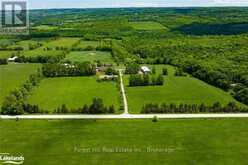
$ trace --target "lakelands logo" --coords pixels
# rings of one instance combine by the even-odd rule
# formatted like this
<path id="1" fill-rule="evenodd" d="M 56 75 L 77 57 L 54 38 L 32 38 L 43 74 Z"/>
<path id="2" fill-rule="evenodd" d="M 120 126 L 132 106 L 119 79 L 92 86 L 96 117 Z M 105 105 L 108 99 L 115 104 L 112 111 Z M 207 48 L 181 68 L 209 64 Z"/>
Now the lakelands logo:
<path id="1" fill-rule="evenodd" d="M 12 154 L 6 153 L 0 153 L 0 164 L 15 164 L 19 165 L 24 163 L 24 157 L 22 156 L 10 155 Z"/>
<path id="2" fill-rule="evenodd" d="M 12 35 L 21 35 L 28 34 L 29 26 L 29 18 L 27 6 L 27 2 L 25 1 L 16 1 L 4 0 L 2 1 L 0 0 L 1 2 L 1 17 L 0 32 L 1 34 Z"/>

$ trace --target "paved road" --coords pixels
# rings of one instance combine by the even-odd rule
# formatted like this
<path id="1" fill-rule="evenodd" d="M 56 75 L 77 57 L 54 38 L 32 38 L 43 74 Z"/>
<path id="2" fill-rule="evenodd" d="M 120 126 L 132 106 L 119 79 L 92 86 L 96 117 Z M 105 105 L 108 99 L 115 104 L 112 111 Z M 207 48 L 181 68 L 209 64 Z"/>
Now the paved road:
<path id="1" fill-rule="evenodd" d="M 122 71 L 124 71 L 120 69 L 119 71 L 120 79 L 120 84 L 123 101 L 124 107 L 124 115 L 127 114 L 128 114 L 128 106 L 125 90 L 123 80 L 123 76 Z"/>
<path id="2" fill-rule="evenodd" d="M 158 118 L 165 119 L 183 119 L 202 118 L 248 118 L 248 114 L 247 113 L 245 114 L 147 114 L 149 115 L 141 114 L 131 114 L 111 115 L 24 115 L 14 116 L 0 115 L 0 119 L 18 119 L 16 118 L 23 119 L 150 119 L 157 115 Z"/>

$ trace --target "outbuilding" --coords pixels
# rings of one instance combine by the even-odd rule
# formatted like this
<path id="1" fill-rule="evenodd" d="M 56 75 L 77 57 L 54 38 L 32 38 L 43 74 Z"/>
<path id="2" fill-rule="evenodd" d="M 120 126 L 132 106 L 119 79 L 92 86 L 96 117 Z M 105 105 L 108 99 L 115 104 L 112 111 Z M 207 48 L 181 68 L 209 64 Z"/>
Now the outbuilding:
<path id="1" fill-rule="evenodd" d="M 11 62 L 15 62 L 15 60 L 19 57 L 15 56 L 7 59 L 9 60 L 7 61 Z"/>
<path id="2" fill-rule="evenodd" d="M 152 71 L 146 66 L 142 66 L 141 69 L 141 71 L 145 74 L 150 73 Z"/>

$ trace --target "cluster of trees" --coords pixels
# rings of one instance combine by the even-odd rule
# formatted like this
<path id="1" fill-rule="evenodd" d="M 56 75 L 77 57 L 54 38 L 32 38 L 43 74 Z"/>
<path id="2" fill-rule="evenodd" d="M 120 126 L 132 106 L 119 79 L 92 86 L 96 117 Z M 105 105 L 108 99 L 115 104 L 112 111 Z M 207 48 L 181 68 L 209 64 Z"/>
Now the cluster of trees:
<path id="1" fill-rule="evenodd" d="M 238 86 L 234 87 L 233 92 L 234 92 L 233 94 L 234 98 L 243 103 L 247 105 L 248 105 L 248 87 L 246 87 L 243 85 L 236 85 Z"/>
<path id="2" fill-rule="evenodd" d="M 131 76 L 130 74 L 129 81 L 129 85 L 130 87 L 137 86 L 162 86 L 164 84 L 164 80 L 163 75 L 158 75 L 157 77 L 154 75 L 150 76 L 149 74 L 132 74 Z"/>
<path id="3" fill-rule="evenodd" d="M 40 111 L 38 112 L 42 111 L 36 108 L 38 107 L 34 106 L 31 107 L 25 104 L 25 100 L 32 89 L 33 87 L 37 86 L 43 77 L 41 71 L 38 69 L 37 73 L 35 74 L 30 75 L 28 80 L 22 85 L 22 87 L 13 91 L 4 99 L 3 104 L 1 110 L 1 114 L 6 115 L 20 115 L 25 113 L 29 113 L 31 111 Z"/>
<path id="4" fill-rule="evenodd" d="M 128 63 L 126 66 L 126 68 L 125 73 L 128 74 L 136 74 L 140 71 L 140 67 L 139 64 L 135 63 Z"/>
<path id="5" fill-rule="evenodd" d="M 106 75 L 118 75 L 118 71 L 113 68 L 109 67 L 104 71 Z"/>
<path id="6" fill-rule="evenodd" d="M 8 60 L 5 58 L 0 58 L 0 65 L 7 65 L 8 64 Z"/>
<path id="7" fill-rule="evenodd" d="M 43 64 L 42 68 L 42 72 L 44 76 L 49 77 L 57 77 L 74 76 L 86 76 L 95 75 L 96 73 L 96 69 L 95 65 L 90 63 L 91 62 L 82 62 L 84 63 L 70 64 Z"/>
<path id="8" fill-rule="evenodd" d="M 89 105 L 85 105 L 81 108 L 75 109 L 70 109 L 64 104 L 60 107 L 55 110 L 54 113 L 68 113 L 85 114 L 100 114 L 115 113 L 115 109 L 113 105 L 109 106 L 110 107 L 105 106 L 102 99 L 98 98 L 94 98 L 92 102 L 93 103 Z"/>
<path id="9" fill-rule="evenodd" d="M 178 68 L 176 68 L 175 75 L 176 76 L 187 76 L 187 74 L 182 70 L 184 69 Z"/>
<path id="10" fill-rule="evenodd" d="M 174 104 L 160 104 L 162 105 L 151 103 L 152 104 L 147 104 L 142 107 L 141 113 L 148 114 L 163 113 L 167 114 L 180 113 L 221 113 L 247 113 L 248 111 L 248 109 L 237 106 L 235 102 L 231 102 L 224 106 L 223 106 L 218 102 L 217 102 L 212 105 L 209 106 L 204 104 L 196 105 L 198 104 L 191 104 L 193 105 L 186 104 L 182 104 L 178 105 Z"/>
<path id="11" fill-rule="evenodd" d="M 188 63 L 184 65 L 184 70 L 189 73 L 193 76 L 197 78 L 210 84 L 220 88 L 226 91 L 229 89 L 230 89 L 230 85 L 231 83 L 229 79 L 226 74 L 223 73 L 219 71 L 213 70 L 209 68 L 204 67 L 199 64 L 192 64 Z"/>
<path id="12" fill-rule="evenodd" d="M 71 51 L 103 51 L 112 52 L 112 48 L 110 44 L 102 44 L 95 47 L 96 46 L 89 46 L 82 48 L 84 47 L 75 47 L 71 48 Z"/>
<path id="13" fill-rule="evenodd" d="M 23 56 L 18 56 L 18 58 L 14 60 L 16 61 L 14 62 L 23 63 L 57 63 L 61 61 L 61 60 L 65 58 L 65 54 L 64 53 L 60 55 L 47 55 L 31 56 L 27 56 L 29 57 Z"/>
<path id="14" fill-rule="evenodd" d="M 164 75 L 168 75 L 168 69 L 167 68 L 163 68 L 162 71 L 163 76 Z"/>

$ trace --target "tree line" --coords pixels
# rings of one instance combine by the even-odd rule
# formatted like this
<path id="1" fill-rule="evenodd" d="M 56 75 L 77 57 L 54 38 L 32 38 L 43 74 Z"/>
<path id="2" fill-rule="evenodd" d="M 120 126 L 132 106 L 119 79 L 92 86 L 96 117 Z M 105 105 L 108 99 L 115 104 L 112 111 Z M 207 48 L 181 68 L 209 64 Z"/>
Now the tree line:
<path id="1" fill-rule="evenodd" d="M 148 74 L 131 74 L 129 78 L 129 85 L 130 87 L 139 86 L 162 86 L 164 83 L 164 78 L 162 74 L 161 76 L 161 74 L 157 76 L 153 75 L 151 76 Z"/>
<path id="2" fill-rule="evenodd" d="M 61 113 L 65 114 L 68 113 L 85 114 L 110 114 L 115 113 L 115 107 L 113 105 L 109 106 L 105 106 L 102 99 L 100 98 L 93 98 L 92 103 L 89 105 L 85 104 L 83 107 L 72 109 L 66 108 L 68 107 L 64 104 L 60 107 L 54 110 L 54 113 Z"/>
<path id="3" fill-rule="evenodd" d="M 1 110 L 1 114 L 6 115 L 20 115 L 25 113 L 29 113 L 30 107 L 26 106 L 25 105 L 25 101 L 27 97 L 31 91 L 35 86 L 38 86 L 39 82 L 42 80 L 43 76 L 40 69 L 39 70 L 38 68 L 37 73 L 33 74 L 30 75 L 29 78 L 20 88 L 13 91 L 7 96 L 5 98 L 2 105 Z M 32 107 L 33 109 L 37 109 L 37 107 Z"/>
<path id="4" fill-rule="evenodd" d="M 8 60 L 5 58 L 0 58 L 0 65 L 7 65 L 8 64 Z"/>
<path id="5" fill-rule="evenodd" d="M 218 102 L 217 102 L 212 105 L 205 105 L 204 103 L 197 105 L 199 104 L 181 104 L 177 105 L 172 103 L 173 104 L 167 104 L 163 103 L 159 105 L 159 104 L 152 103 L 144 105 L 141 110 L 141 113 L 146 114 L 153 114 L 157 113 L 168 114 L 175 114 L 194 113 L 246 113 L 248 112 L 248 108 L 245 108 L 238 106 L 237 105 L 235 102 L 231 102 L 224 106 L 222 105 Z"/>
<path id="6" fill-rule="evenodd" d="M 70 64 L 43 64 L 42 68 L 42 72 L 45 77 L 57 77 L 74 76 L 86 76 L 95 75 L 96 73 L 96 69 L 95 65 L 89 62 L 82 62 L 84 63 Z"/>
<path id="7" fill-rule="evenodd" d="M 15 59 L 15 62 L 22 63 L 57 63 L 59 62 L 66 57 L 65 53 L 58 55 L 46 55 L 30 56 L 24 56 L 22 55 L 17 57 L 17 59 Z"/>

